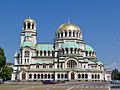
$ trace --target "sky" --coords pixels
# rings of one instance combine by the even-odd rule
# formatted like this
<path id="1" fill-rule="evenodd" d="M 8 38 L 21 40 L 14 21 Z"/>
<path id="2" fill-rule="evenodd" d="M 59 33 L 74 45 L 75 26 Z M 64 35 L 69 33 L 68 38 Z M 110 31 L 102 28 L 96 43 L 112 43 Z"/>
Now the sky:
<path id="1" fill-rule="evenodd" d="M 53 43 L 53 39 L 55 38 L 55 33 L 58 28 L 61 24 L 66 23 L 69 19 L 71 23 L 73 23 L 79 26 L 83 35 L 86 44 L 92 46 L 95 50 L 97 54 L 98 59 L 104 63 L 106 65 L 115 65 L 115 62 L 119 67 L 120 63 L 120 12 L 120 0 L 0 0 L 0 47 L 4 48 L 7 59 L 7 62 L 14 62 L 14 53 L 19 50 L 20 44 L 20 34 L 22 29 L 23 21 L 29 16 L 35 20 L 37 24 L 37 37 L 38 43 Z"/>

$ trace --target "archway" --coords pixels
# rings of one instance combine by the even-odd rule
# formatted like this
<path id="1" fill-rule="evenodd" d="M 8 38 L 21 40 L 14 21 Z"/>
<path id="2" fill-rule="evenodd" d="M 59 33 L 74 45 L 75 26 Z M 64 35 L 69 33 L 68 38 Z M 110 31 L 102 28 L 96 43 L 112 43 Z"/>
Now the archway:
<path id="1" fill-rule="evenodd" d="M 24 71 L 22 74 L 22 80 L 25 80 L 26 78 L 26 73 Z"/>
<path id="2" fill-rule="evenodd" d="M 75 79 L 75 75 L 73 71 L 71 74 L 71 80 Z"/>

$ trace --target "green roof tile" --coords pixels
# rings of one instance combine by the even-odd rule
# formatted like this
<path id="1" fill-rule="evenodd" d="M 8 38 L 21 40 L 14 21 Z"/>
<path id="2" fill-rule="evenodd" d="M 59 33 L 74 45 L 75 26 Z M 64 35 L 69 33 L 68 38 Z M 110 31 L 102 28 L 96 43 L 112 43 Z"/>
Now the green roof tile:
<path id="1" fill-rule="evenodd" d="M 54 44 L 37 44 L 36 46 L 36 50 L 49 51 L 50 51 L 54 50 L 53 45 Z"/>
<path id="2" fill-rule="evenodd" d="M 78 44 L 75 42 L 64 42 L 61 46 L 61 48 L 80 48 Z"/>
<path id="3" fill-rule="evenodd" d="M 91 46 L 87 45 L 85 45 L 85 50 L 88 51 L 95 51 Z"/>
<path id="4" fill-rule="evenodd" d="M 23 47 L 27 47 L 26 46 L 30 47 L 35 45 L 30 41 L 26 41 L 24 42 L 19 46 Z"/>

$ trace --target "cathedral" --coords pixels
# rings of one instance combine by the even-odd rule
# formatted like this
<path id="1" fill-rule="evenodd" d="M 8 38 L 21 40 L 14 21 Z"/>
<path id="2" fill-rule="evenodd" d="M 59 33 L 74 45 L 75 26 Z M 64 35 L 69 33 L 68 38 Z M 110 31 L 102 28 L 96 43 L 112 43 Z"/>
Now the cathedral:
<path id="1" fill-rule="evenodd" d="M 96 57 L 96 52 L 90 45 L 86 44 L 83 38 L 82 31 L 81 33 L 80 27 L 68 21 L 68 22 L 63 24 L 59 26 L 55 33 L 55 39 L 53 43 L 52 44 L 48 43 L 37 43 L 37 35 L 36 24 L 35 20 L 34 20 L 29 17 L 24 20 L 22 29 L 21 34 L 21 38 L 20 47 L 19 51 L 15 53 L 14 58 L 14 64 L 12 76 L 12 80 L 29 81 L 42 81 L 46 80 L 59 81 L 110 81 L 111 79 L 111 73 L 104 68 L 104 64 Z"/>

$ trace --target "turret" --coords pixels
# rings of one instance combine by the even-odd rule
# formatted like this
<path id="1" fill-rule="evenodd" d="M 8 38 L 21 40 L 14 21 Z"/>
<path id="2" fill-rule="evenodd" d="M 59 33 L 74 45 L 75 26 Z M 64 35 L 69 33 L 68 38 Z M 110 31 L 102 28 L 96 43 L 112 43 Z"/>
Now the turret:
<path id="1" fill-rule="evenodd" d="M 34 47 L 37 42 L 36 37 L 37 36 L 36 29 L 36 24 L 35 20 L 34 20 L 29 17 L 24 20 L 21 34 L 21 47 L 23 47 L 26 43 L 31 44 L 32 44 Z"/>

